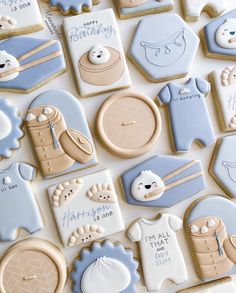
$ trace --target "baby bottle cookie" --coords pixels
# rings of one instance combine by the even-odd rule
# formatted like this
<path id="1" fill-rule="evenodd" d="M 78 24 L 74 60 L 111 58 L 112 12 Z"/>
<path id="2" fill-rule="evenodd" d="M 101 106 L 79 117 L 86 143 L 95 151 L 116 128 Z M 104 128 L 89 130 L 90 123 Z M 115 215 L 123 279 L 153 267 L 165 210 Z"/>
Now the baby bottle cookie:
<path id="1" fill-rule="evenodd" d="M 19 149 L 20 147 L 20 139 L 24 136 L 24 132 L 22 130 L 23 125 L 23 121 L 20 117 L 17 109 L 9 103 L 7 99 L 0 99 L 0 159 L 7 158 L 11 157 L 13 151 Z"/>
<path id="2" fill-rule="evenodd" d="M 71 274 L 72 282 L 73 280 L 72 293 L 92 293 L 96 292 L 111 293 L 115 293 L 119 292 L 124 293 L 132 293 L 136 292 L 136 283 L 139 279 L 139 274 L 137 271 L 138 264 L 136 260 L 134 260 L 133 253 L 130 249 L 126 249 L 122 244 L 118 243 L 114 244 L 111 241 L 107 240 L 100 243 L 96 242 L 92 244 L 90 248 L 85 248 L 80 251 L 79 259 L 74 260 L 74 269 Z"/>
<path id="3" fill-rule="evenodd" d="M 41 171 L 44 177 L 51 177 L 93 166 L 97 163 L 96 153 L 92 137 L 83 109 L 79 102 L 74 96 L 67 92 L 62 90 L 51 90 L 43 93 L 34 99 L 29 108 L 25 120 L 27 129 L 32 141 L 32 145 L 36 154 Z"/>
<path id="4" fill-rule="evenodd" d="M 104 170 L 92 174 L 81 177 L 77 177 L 50 187 L 48 190 L 48 194 L 54 216 L 62 242 L 65 247 L 71 247 L 87 243 L 118 232 L 124 230 L 124 225 L 118 202 L 116 191 L 115 191 L 110 174 L 108 170 Z"/>

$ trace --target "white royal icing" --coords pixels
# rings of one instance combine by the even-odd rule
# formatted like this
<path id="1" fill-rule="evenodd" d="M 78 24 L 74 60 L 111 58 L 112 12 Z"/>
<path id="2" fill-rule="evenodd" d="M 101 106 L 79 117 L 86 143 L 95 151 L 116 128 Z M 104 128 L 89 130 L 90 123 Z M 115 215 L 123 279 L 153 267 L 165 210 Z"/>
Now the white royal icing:
<path id="1" fill-rule="evenodd" d="M 206 226 L 202 226 L 200 229 L 201 233 L 203 234 L 208 232 L 209 231 L 207 227 Z"/>
<path id="2" fill-rule="evenodd" d="M 227 48 L 232 49 L 236 48 L 236 19 L 232 18 L 228 18 L 230 19 L 226 19 L 224 23 L 217 29 L 215 38 L 218 45 L 223 48 Z"/>
<path id="3" fill-rule="evenodd" d="M 9 54 L 5 51 L 0 51 L 0 74 L 1 74 L 7 71 L 12 69 L 16 69 L 20 67 L 19 63 L 15 57 Z M 0 82 L 10 81 L 10 80 L 14 79 L 18 76 L 19 72 L 17 72 L 17 71 L 13 73 L 3 77 L 0 77 Z"/>
<path id="4" fill-rule="evenodd" d="M 94 64 L 97 65 L 103 64 L 109 61 L 110 57 L 110 53 L 108 49 L 107 48 L 102 46 L 102 45 L 99 44 L 95 46 L 89 51 L 89 61 Z"/>
<path id="5" fill-rule="evenodd" d="M 155 200 L 159 198 L 163 195 L 165 186 L 164 183 L 160 177 L 149 170 L 150 171 L 142 171 L 138 177 L 136 177 L 132 184 L 131 189 L 131 193 L 133 197 L 137 200 L 142 201 L 146 201 Z M 153 196 L 147 196 L 151 194 L 152 192 Z M 155 193 L 156 190 L 156 195 Z"/>
<path id="6" fill-rule="evenodd" d="M 27 113 L 26 120 L 27 121 L 29 122 L 35 119 L 35 115 L 33 113 L 29 113 L 28 115 Z"/>
<path id="7" fill-rule="evenodd" d="M 12 125 L 10 120 L 3 111 L 0 111 L 0 140 L 4 139 L 5 138 L 10 134 L 12 129 Z"/>
<path id="8" fill-rule="evenodd" d="M 18 22 L 9 16 L 3 16 L 5 15 L 1 16 L 0 17 L 0 32 L 3 31 L 10 30 L 16 26 L 17 23 Z"/>
<path id="9" fill-rule="evenodd" d="M 53 110 L 51 107 L 48 107 L 44 108 L 44 109 L 43 113 L 46 114 L 50 114 L 54 111 Z"/>
<path id="10" fill-rule="evenodd" d="M 83 293 L 92 293 L 96 292 L 109 293 L 114 293 L 123 292 L 129 285 L 131 281 L 131 276 L 129 271 L 125 265 L 119 261 L 115 259 L 106 257 L 101 257 L 91 264 L 85 271 L 82 278 L 81 284 L 81 288 Z"/>
<path id="11" fill-rule="evenodd" d="M 209 227 L 213 227 L 217 224 L 216 223 L 213 219 L 211 219 L 207 222 L 207 226 Z"/>
<path id="12" fill-rule="evenodd" d="M 196 233 L 199 232 L 199 227 L 195 226 L 197 225 L 192 225 L 191 227 L 191 231 L 192 233 Z"/>
<path id="13" fill-rule="evenodd" d="M 42 114 L 39 115 L 37 120 L 39 121 L 37 122 L 42 122 L 47 120 L 47 119 L 46 115 Z"/>
<path id="14" fill-rule="evenodd" d="M 10 177 L 8 176 L 7 176 L 3 178 L 3 183 L 6 185 L 10 184 L 12 181 Z"/>

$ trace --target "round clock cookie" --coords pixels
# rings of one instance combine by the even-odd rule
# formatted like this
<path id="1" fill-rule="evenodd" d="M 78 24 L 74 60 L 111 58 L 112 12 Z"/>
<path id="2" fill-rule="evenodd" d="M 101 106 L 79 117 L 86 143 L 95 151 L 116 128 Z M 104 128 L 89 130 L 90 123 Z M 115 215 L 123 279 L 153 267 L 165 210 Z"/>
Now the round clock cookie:
<path id="1" fill-rule="evenodd" d="M 97 118 L 97 131 L 102 143 L 107 149 L 109 151 L 115 155 L 124 158 L 130 158 L 139 156 L 150 150 L 156 143 L 160 133 L 161 127 L 161 119 L 159 111 L 154 102 L 148 97 L 142 94 L 135 92 L 123 92 L 114 95 L 107 99 L 100 109 Z"/>
<path id="2" fill-rule="evenodd" d="M 3 257 L 0 266 L 0 291 L 3 293 L 29 292 L 34 293 L 61 293 L 64 287 L 67 279 L 67 266 L 66 261 L 62 253 L 52 244 L 46 241 L 38 239 L 28 239 L 19 242 L 10 247 Z"/>

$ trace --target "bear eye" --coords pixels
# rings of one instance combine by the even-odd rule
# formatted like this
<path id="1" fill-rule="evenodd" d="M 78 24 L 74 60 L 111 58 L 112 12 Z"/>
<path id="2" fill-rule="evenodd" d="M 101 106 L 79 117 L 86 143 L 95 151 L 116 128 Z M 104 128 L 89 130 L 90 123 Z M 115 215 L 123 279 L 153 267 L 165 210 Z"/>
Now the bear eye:
<path id="1" fill-rule="evenodd" d="M 151 183 L 153 184 L 153 185 L 157 183 L 155 181 Z"/>
<path id="2" fill-rule="evenodd" d="M 143 183 L 139 183 L 139 186 L 145 185 Z"/>
<path id="3" fill-rule="evenodd" d="M 10 63 L 12 62 L 8 59 L 7 61 L 6 59 L 6 63 Z"/>

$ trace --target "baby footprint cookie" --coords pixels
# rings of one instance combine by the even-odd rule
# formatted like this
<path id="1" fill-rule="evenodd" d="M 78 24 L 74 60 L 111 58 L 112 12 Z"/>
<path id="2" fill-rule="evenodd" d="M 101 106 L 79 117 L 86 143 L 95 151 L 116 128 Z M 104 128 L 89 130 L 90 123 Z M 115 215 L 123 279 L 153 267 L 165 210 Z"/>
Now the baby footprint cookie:
<path id="1" fill-rule="evenodd" d="M 23 125 L 23 121 L 20 117 L 18 113 L 18 110 L 7 101 L 9 100 L 4 99 L 0 99 L 0 159 L 7 158 L 11 157 L 13 149 L 14 150 L 16 150 L 20 148 L 20 139 L 24 136 L 24 132 L 22 130 Z"/>

